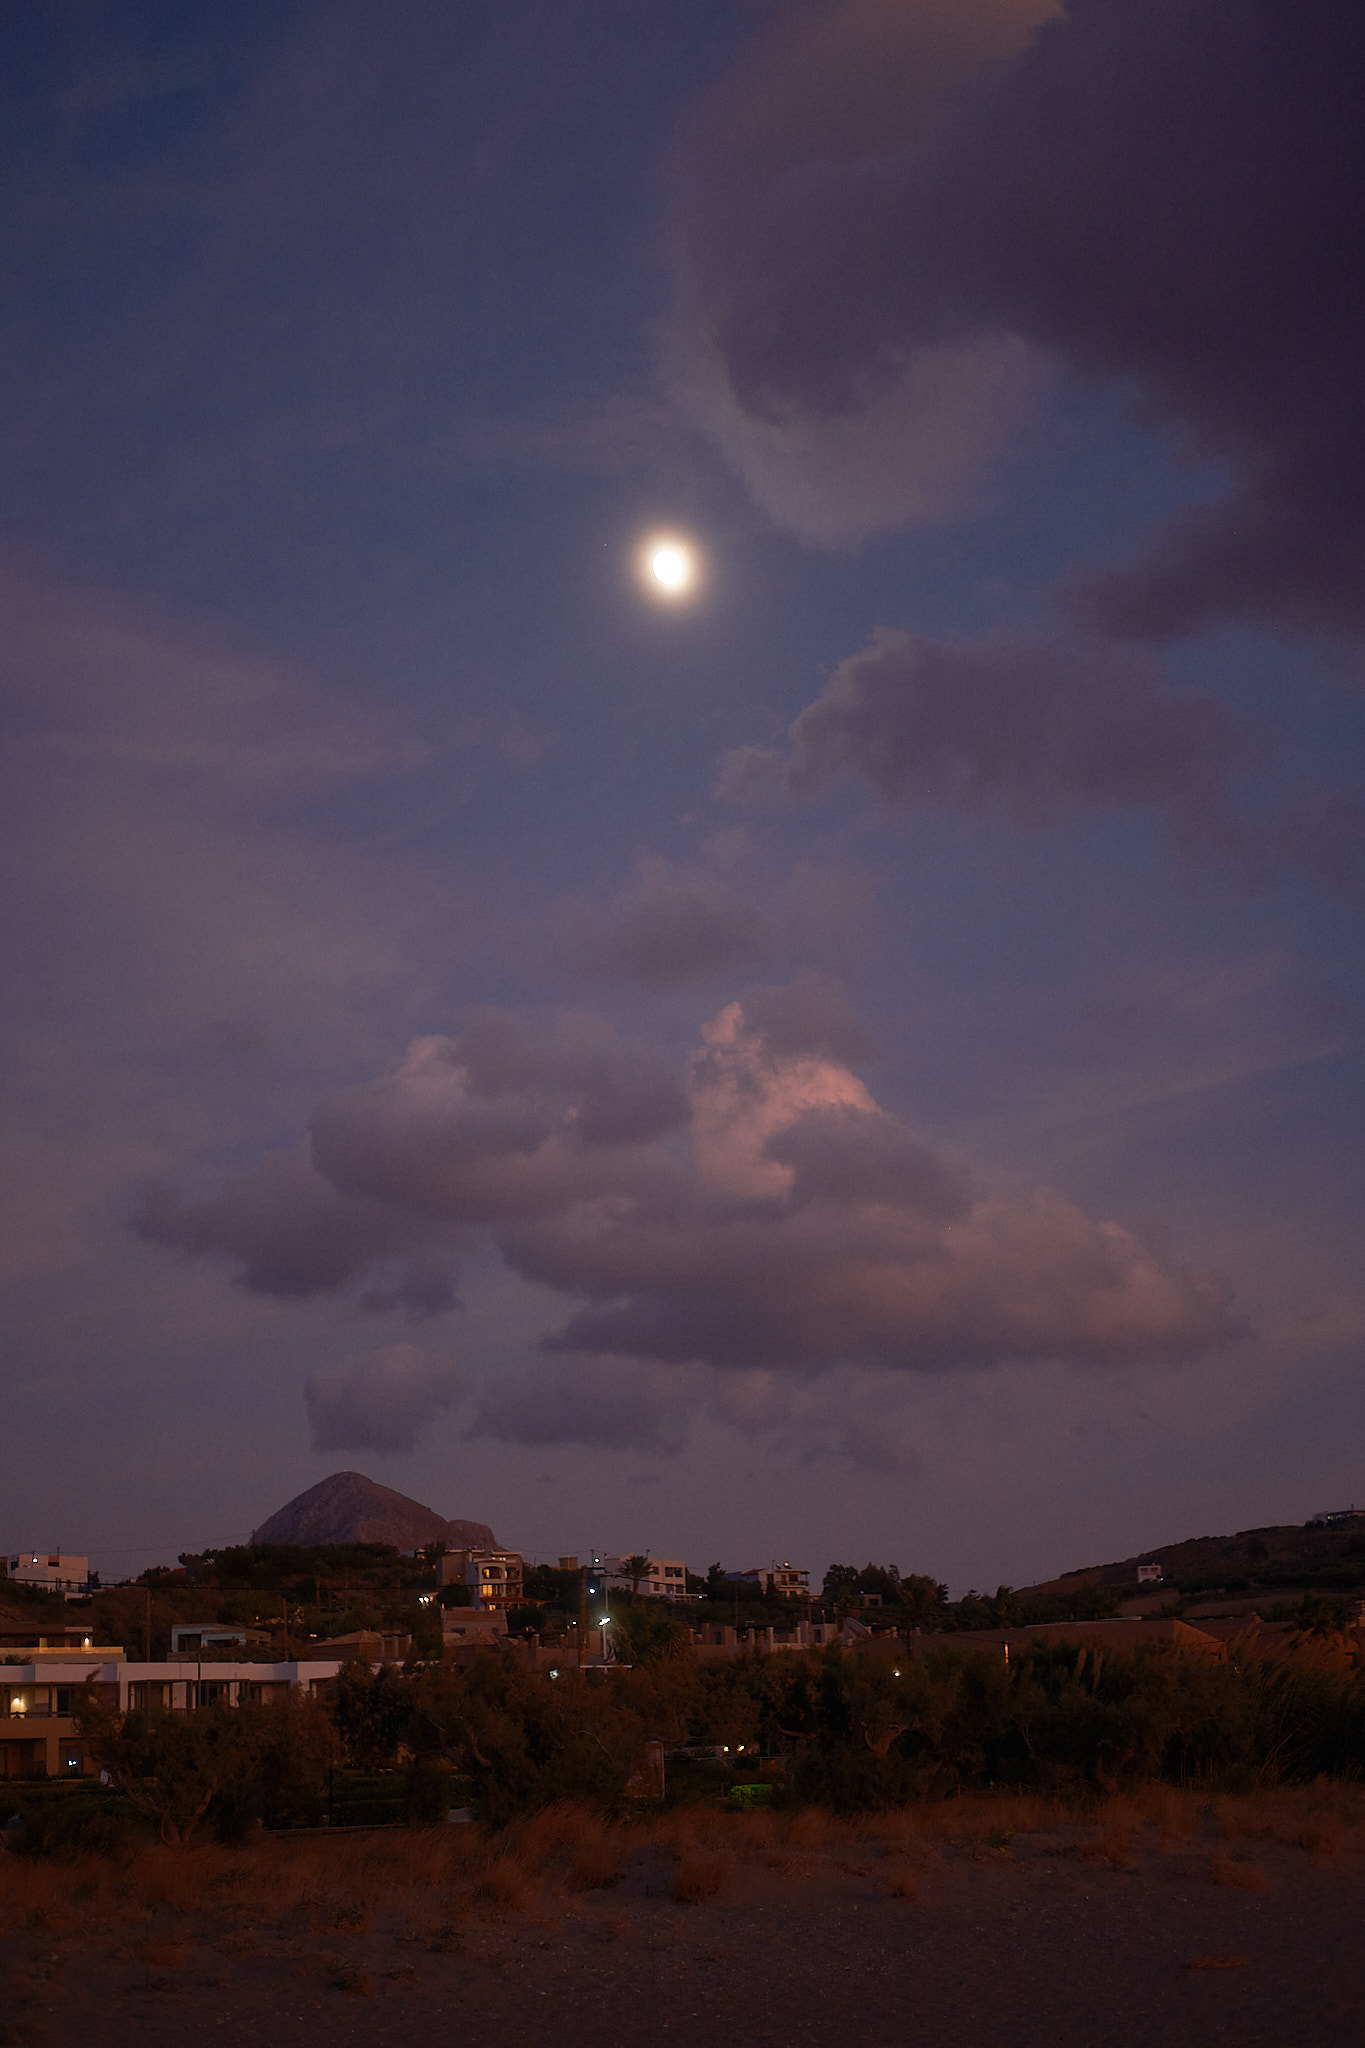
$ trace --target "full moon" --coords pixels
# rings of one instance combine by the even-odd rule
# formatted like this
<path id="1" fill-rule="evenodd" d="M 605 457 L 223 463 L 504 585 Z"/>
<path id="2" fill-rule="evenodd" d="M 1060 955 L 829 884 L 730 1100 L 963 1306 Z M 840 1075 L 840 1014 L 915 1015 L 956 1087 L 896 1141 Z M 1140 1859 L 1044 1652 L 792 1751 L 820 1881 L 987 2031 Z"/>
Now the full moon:
<path id="1" fill-rule="evenodd" d="M 645 542 L 639 552 L 638 565 L 644 586 L 657 598 L 676 601 L 688 595 L 697 585 L 699 574 L 699 563 L 696 549 L 685 539 L 674 535 L 656 534 Z"/>

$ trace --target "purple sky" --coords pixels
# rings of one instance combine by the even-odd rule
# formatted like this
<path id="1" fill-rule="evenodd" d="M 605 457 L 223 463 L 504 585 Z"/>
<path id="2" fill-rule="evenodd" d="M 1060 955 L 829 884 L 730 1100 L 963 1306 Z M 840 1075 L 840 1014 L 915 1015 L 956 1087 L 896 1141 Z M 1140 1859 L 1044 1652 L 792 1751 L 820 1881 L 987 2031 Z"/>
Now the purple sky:
<path id="1" fill-rule="evenodd" d="M 1365 739 L 1365 17 L 1337 0 L 412 0 L 396 8 L 284 0 L 76 7 L 34 0 L 0 23 L 5 252 L 0 599 L 5 615 L 4 1543 L 88 1551 L 111 1575 L 244 1535 L 289 1495 L 349 1465 L 535 1553 L 646 1548 L 704 1566 L 876 1560 L 991 1589 L 1168 1541 L 1364 1499 L 1361 1014 Z M 703 573 L 677 603 L 644 588 L 637 556 L 654 532 L 690 541 Z"/>

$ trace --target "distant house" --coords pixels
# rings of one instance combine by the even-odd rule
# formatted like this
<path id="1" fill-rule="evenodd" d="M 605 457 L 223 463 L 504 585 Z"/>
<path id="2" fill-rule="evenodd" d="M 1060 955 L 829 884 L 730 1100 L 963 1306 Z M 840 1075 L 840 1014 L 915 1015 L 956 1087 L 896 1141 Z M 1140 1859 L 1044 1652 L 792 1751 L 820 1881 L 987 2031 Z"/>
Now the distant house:
<path id="1" fill-rule="evenodd" d="M 810 1576 L 808 1571 L 785 1562 L 779 1565 L 775 1563 L 765 1571 L 758 1567 L 723 1574 L 727 1585 L 761 1594 L 770 1589 L 783 1597 L 808 1597 L 810 1590 Z"/>
<path id="2" fill-rule="evenodd" d="M 261 1631 L 249 1631 L 244 1627 L 206 1623 L 173 1625 L 171 1632 L 171 1656 L 196 1654 L 206 1649 L 218 1649 L 229 1646 L 246 1644 L 250 1635 L 261 1641 L 266 1639 Z"/>
<path id="3" fill-rule="evenodd" d="M 1163 1569 L 1159 1563 L 1141 1563 L 1137 1566 L 1136 1577 L 1138 1585 L 1149 1585 L 1162 1583 L 1164 1576 Z"/>
<path id="4" fill-rule="evenodd" d="M 16 1583 L 61 1593 L 69 1600 L 85 1596 L 90 1591 L 88 1556 L 28 1552 L 9 1558 L 8 1563 L 9 1578 Z"/>
<path id="5" fill-rule="evenodd" d="M 439 1582 L 442 1587 L 461 1583 L 470 1589 L 472 1606 L 503 1609 L 522 1603 L 524 1582 L 523 1560 L 520 1554 L 496 1549 L 456 1549 L 444 1553 L 439 1560 Z"/>
<path id="6" fill-rule="evenodd" d="M 8 1628 L 0 1631 L 0 1662 L 14 1663 L 18 1652 L 24 1651 L 29 1654 L 20 1661 L 30 1661 L 35 1657 L 59 1657 L 71 1654 L 91 1653 L 106 1658 L 122 1654 L 121 1650 L 112 1646 L 96 1644 L 92 1627 L 72 1628 L 40 1622 L 25 1628 Z"/>
<path id="7" fill-rule="evenodd" d="M 453 1608 L 441 1610 L 442 1640 L 448 1643 L 462 1641 L 491 1641 L 507 1636 L 507 1615 L 505 1609 L 479 1606 L 465 1608 Z"/>
<path id="8" fill-rule="evenodd" d="M 403 1663 L 411 1651 L 411 1636 L 403 1631 L 362 1630 L 324 1640 L 318 1647 L 330 1653 L 339 1653 L 351 1659 L 371 1663 Z"/>
<path id="9" fill-rule="evenodd" d="M 823 1648 L 840 1641 L 846 1647 L 857 1647 L 872 1640 L 870 1631 L 856 1623 L 850 1625 L 859 1640 L 855 1642 L 847 1624 L 801 1622 L 785 1629 L 770 1627 L 750 1629 L 742 1632 L 728 1625 L 709 1624 L 689 1631 L 694 1654 L 701 1663 L 723 1662 L 750 1655 Z"/>
<path id="10" fill-rule="evenodd" d="M 655 1559 L 642 1552 L 646 1568 L 636 1577 L 629 1568 L 630 1558 L 609 1556 L 601 1561 L 606 1584 L 633 1589 L 637 1586 L 640 1594 L 673 1602 L 685 1601 L 692 1597 L 687 1594 L 685 1565 L 682 1559 Z"/>
<path id="11" fill-rule="evenodd" d="M 1344 1509 L 1321 1511 L 1310 1517 L 1304 1526 L 1308 1528 L 1326 1528 L 1350 1523 L 1359 1519 L 1365 1519 L 1365 1511 L 1356 1509 L 1353 1505 Z"/>

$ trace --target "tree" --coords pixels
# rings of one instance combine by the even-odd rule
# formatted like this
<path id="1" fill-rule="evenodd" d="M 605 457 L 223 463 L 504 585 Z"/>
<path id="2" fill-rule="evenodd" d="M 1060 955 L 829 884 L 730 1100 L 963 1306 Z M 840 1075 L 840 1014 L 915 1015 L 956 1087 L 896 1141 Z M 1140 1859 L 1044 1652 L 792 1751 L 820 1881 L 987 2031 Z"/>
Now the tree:
<path id="1" fill-rule="evenodd" d="M 923 1575 L 909 1574 L 899 1580 L 898 1591 L 900 1603 L 916 1627 L 942 1626 L 948 1593 L 947 1585 Z"/>
<path id="2" fill-rule="evenodd" d="M 632 1599 L 638 1598 L 640 1581 L 649 1575 L 650 1560 L 648 1554 L 633 1554 L 620 1560 L 623 1574 L 630 1580 Z"/>
<path id="3" fill-rule="evenodd" d="M 628 1644 L 632 1663 L 643 1664 L 669 1654 L 681 1645 L 690 1645 L 686 1629 L 673 1618 L 668 1608 L 660 1603 L 638 1601 L 615 1611 L 611 1619 Z"/>
<path id="4" fill-rule="evenodd" d="M 161 1710 L 121 1715 L 113 1704 L 97 1696 L 87 1681 L 73 1703 L 75 1721 L 84 1747 L 92 1758 L 126 1794 L 131 1804 L 157 1822 L 163 1841 L 179 1845 L 189 1841 L 215 1794 L 244 1780 L 253 1764 L 259 1725 L 235 1709 L 213 1704 L 184 1714 Z"/>
<path id="5" fill-rule="evenodd" d="M 856 1585 L 858 1593 L 874 1596 L 889 1605 L 898 1603 L 900 1598 L 900 1574 L 895 1564 L 883 1567 L 868 1563 L 857 1575 Z"/>
<path id="6" fill-rule="evenodd" d="M 414 1695 L 409 1685 L 383 1664 L 374 1672 L 363 1660 L 354 1660 L 339 1671 L 331 1704 L 332 1716 L 348 1761 L 362 1769 L 375 1769 L 391 1762 L 407 1733 Z"/>
<path id="7" fill-rule="evenodd" d="M 222 1838 L 239 1838 L 254 1822 L 276 1827 L 319 1825 L 325 1815 L 325 1791 L 329 1769 L 340 1757 L 340 1744 L 334 1725 L 321 1700 L 291 1687 L 284 1694 L 259 1702 L 246 1702 L 234 1710 L 241 1750 L 240 1766 L 211 1799 L 207 1818 Z"/>

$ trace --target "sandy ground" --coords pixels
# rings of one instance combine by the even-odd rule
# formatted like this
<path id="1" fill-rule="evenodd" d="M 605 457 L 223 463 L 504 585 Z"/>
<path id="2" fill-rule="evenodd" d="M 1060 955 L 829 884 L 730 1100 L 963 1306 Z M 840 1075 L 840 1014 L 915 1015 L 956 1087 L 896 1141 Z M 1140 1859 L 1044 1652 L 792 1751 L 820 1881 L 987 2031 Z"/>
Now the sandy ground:
<path id="1" fill-rule="evenodd" d="M 1153 1832 L 1118 1847 L 1077 1828 L 1014 1836 L 1008 1845 L 864 1843 L 701 1856 L 702 1884 L 719 1883 L 719 1895 L 690 1904 L 673 1896 L 682 1864 L 675 1849 L 634 1849 L 613 1885 L 575 1895 L 552 1891 L 507 1902 L 317 1897 L 278 1914 L 246 1901 L 229 1909 L 151 1915 L 151 1931 L 30 1928 L 0 1943 L 0 2041 L 162 2048 L 219 2039 L 359 2043 L 609 2044 L 724 2041 L 728 2048 L 782 2048 L 826 2044 L 1108 2048 L 1186 2048 L 1227 2041 L 1241 2048 L 1328 2048 L 1365 2042 L 1365 1855 L 1356 1837 L 1311 1851 L 1292 1842 L 1160 1841 Z"/>

